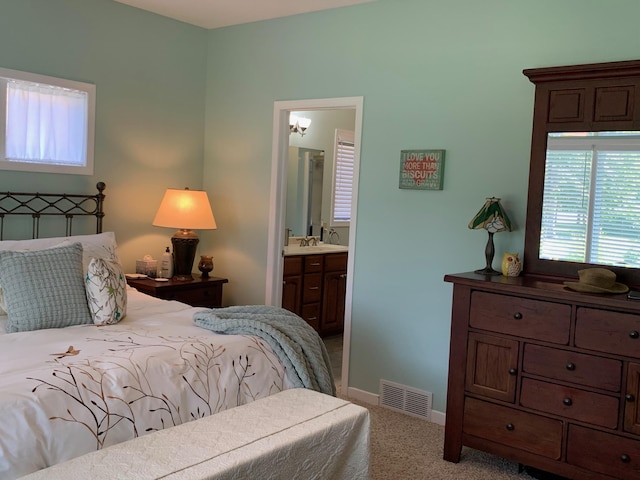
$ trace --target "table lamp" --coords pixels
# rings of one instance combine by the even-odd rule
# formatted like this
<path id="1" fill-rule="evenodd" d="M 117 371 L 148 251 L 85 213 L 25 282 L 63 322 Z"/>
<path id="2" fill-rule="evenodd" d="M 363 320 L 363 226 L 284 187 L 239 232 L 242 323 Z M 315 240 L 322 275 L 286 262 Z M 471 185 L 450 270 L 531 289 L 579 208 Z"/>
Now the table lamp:
<path id="1" fill-rule="evenodd" d="M 488 240 L 485 249 L 486 264 L 485 268 L 479 270 L 475 270 L 475 273 L 487 275 L 499 275 L 502 273 L 492 269 L 492 262 L 494 257 L 495 251 L 493 240 L 493 235 L 498 232 L 507 231 L 512 231 L 511 223 L 506 213 L 503 209 L 500 203 L 500 198 L 492 197 L 487 197 L 485 203 L 478 213 L 473 218 L 468 226 L 471 229 L 486 229 L 488 233 Z"/>
<path id="2" fill-rule="evenodd" d="M 197 234 L 192 230 L 213 229 L 217 228 L 206 191 L 194 190 L 167 189 L 152 224 L 155 226 L 176 228 L 178 229 L 171 238 L 173 249 L 174 273 L 174 279 L 181 281 L 193 280 L 191 272 L 199 239 Z"/>

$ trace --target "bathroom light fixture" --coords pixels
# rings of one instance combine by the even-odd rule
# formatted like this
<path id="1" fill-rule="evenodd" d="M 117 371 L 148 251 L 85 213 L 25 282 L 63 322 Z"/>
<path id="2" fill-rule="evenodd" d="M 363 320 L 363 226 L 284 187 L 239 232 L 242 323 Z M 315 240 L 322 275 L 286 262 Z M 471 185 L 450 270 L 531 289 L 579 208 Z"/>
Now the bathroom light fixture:
<path id="1" fill-rule="evenodd" d="M 290 133 L 298 133 L 302 136 L 304 136 L 306 131 L 311 123 L 311 119 L 304 117 L 299 117 L 293 114 L 290 114 L 289 123 Z"/>
<path id="2" fill-rule="evenodd" d="M 492 268 L 492 263 L 495 251 L 493 240 L 494 233 L 505 231 L 512 231 L 511 223 L 506 213 L 500 203 L 500 198 L 492 197 L 487 197 L 485 203 L 478 213 L 473 218 L 468 226 L 471 229 L 486 229 L 488 233 L 488 240 L 485 249 L 486 265 L 484 269 L 476 270 L 475 273 L 490 275 L 499 275 L 500 273 Z"/>
<path id="3" fill-rule="evenodd" d="M 178 228 L 172 237 L 174 268 L 174 279 L 184 281 L 194 280 L 191 273 L 199 238 L 193 229 L 217 229 L 206 191 L 183 189 L 167 189 L 152 224 L 154 226 Z"/>

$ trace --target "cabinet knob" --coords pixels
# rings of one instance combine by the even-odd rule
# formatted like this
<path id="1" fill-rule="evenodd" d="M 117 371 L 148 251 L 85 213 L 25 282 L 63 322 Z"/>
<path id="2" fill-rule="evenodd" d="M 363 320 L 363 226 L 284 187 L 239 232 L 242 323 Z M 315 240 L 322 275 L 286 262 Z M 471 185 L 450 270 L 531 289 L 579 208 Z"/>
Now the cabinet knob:
<path id="1" fill-rule="evenodd" d="M 346 278 L 347 276 L 347 274 L 342 274 L 341 273 L 340 278 Z"/>
<path id="2" fill-rule="evenodd" d="M 567 362 L 566 368 L 567 370 L 574 371 L 575 369 L 575 364 L 571 362 L 569 362 L 568 364 Z"/>
<path id="3" fill-rule="evenodd" d="M 634 395 L 630 394 L 626 394 L 625 396 L 625 400 L 628 402 L 634 402 L 635 400 L 635 399 Z"/>
<path id="4" fill-rule="evenodd" d="M 512 431 L 516 428 L 515 427 L 512 423 L 508 423 L 505 427 L 507 431 Z"/>
<path id="5" fill-rule="evenodd" d="M 564 398 L 563 400 L 563 404 L 566 406 L 571 406 L 572 404 L 573 403 L 571 398 Z"/>
<path id="6" fill-rule="evenodd" d="M 517 312 L 513 314 L 513 318 L 517 320 L 519 320 L 523 318 L 523 317 L 522 313 L 518 312 Z"/>
<path id="7" fill-rule="evenodd" d="M 634 330 L 629 333 L 630 338 L 634 339 L 638 339 L 640 337 L 640 333 L 639 332 Z"/>
<path id="8" fill-rule="evenodd" d="M 517 369 L 513 368 L 510 368 L 508 372 L 512 376 L 517 374 Z"/>
<path id="9" fill-rule="evenodd" d="M 620 457 L 620 460 L 625 463 L 629 463 L 631 460 L 630 456 L 626 454 L 622 454 Z"/>

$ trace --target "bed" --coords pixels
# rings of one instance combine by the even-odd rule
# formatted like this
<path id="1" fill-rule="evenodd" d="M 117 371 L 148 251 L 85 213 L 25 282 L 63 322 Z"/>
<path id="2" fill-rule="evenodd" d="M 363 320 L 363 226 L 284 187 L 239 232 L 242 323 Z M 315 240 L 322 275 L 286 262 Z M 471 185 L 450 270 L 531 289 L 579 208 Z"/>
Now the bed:
<path id="1" fill-rule="evenodd" d="M 0 239 L 9 228 L 4 221 L 11 215 L 26 215 L 31 219 L 33 240 L 0 240 L 0 416 L 0 479 L 9 480 L 128 441 L 142 441 L 143 436 L 170 429 L 298 387 L 311 388 L 330 398 L 335 394 L 329 361 L 321 339 L 315 334 L 292 346 L 275 343 L 272 337 L 235 330 L 233 335 L 222 335 L 209 325 L 199 326 L 193 320 L 204 314 L 222 318 L 227 309 L 211 311 L 149 296 L 127 286 L 118 258 L 114 232 L 102 232 L 104 184 L 100 182 L 97 195 L 53 195 L 0 193 Z M 45 215 L 63 216 L 66 221 L 65 237 L 39 238 L 40 221 Z M 75 216 L 94 216 L 96 233 L 72 235 Z M 227 316 L 253 317 L 253 307 L 235 307 Z M 321 438 L 332 428 L 330 422 L 317 432 Z M 312 386 L 298 370 L 318 380 Z M 353 451 L 362 464 L 362 445 Z M 304 356 L 303 368 L 295 360 L 296 353 Z M 269 324 L 260 330 L 271 331 Z"/>

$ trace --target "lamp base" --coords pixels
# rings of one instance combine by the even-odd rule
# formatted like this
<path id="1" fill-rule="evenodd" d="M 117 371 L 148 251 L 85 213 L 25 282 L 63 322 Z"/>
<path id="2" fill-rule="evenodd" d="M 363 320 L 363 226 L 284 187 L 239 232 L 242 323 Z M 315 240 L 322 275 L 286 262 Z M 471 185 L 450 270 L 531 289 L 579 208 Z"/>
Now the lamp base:
<path id="1" fill-rule="evenodd" d="M 196 251 L 199 239 L 196 233 L 191 230 L 179 230 L 172 236 L 171 240 L 173 248 L 174 266 L 174 275 L 173 279 L 179 281 L 189 281 L 193 280 L 192 269 Z"/>
<path id="2" fill-rule="evenodd" d="M 473 271 L 477 274 L 488 275 L 502 275 L 502 273 L 497 271 L 490 267 L 485 267 L 485 268 Z"/>

